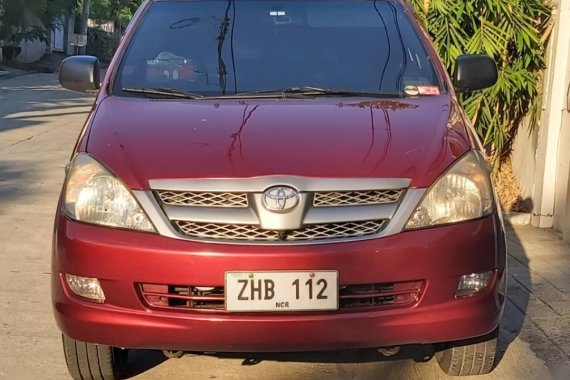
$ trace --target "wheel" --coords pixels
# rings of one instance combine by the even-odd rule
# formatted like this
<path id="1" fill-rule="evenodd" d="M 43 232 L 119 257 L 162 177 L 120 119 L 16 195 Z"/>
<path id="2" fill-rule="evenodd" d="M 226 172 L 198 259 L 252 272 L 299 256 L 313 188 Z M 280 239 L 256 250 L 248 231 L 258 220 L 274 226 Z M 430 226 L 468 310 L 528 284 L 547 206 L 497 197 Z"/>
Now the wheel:
<path id="1" fill-rule="evenodd" d="M 75 340 L 62 334 L 64 353 L 68 370 L 74 380 L 114 380 L 119 379 L 120 371 L 126 362 L 128 351 L 108 346 L 82 342 Z"/>
<path id="2" fill-rule="evenodd" d="M 471 376 L 489 374 L 494 368 L 497 350 L 498 336 L 498 327 L 497 330 L 486 336 L 465 341 L 448 343 L 439 349 L 435 355 L 437 361 L 443 372 L 451 376 Z"/>

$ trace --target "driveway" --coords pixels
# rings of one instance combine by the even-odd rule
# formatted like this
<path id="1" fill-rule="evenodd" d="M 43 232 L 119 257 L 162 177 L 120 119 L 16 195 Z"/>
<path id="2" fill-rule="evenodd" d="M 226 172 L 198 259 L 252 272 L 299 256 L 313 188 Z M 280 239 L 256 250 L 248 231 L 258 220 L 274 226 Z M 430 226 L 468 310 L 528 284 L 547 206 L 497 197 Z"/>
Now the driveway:
<path id="1" fill-rule="evenodd" d="M 55 76 L 48 74 L 32 74 L 0 81 L 0 363 L 0 379 L 68 379 L 61 347 L 61 338 L 52 316 L 50 302 L 50 252 L 52 221 L 63 178 L 65 165 L 84 122 L 92 100 L 63 90 L 57 85 Z M 479 379 L 548 379 L 554 372 L 559 379 L 566 378 L 560 370 L 569 363 L 570 347 L 570 296 L 570 247 L 563 244 L 558 233 L 528 227 L 509 228 L 509 295 L 501 333 L 501 361 L 492 374 Z M 426 379 L 449 379 L 442 374 L 427 347 L 404 348 L 399 361 L 382 359 L 376 352 L 367 350 L 326 353 L 312 353 L 269 355 L 187 355 L 181 359 L 165 360 L 159 351 L 136 351 L 129 357 L 133 368 L 128 376 L 135 379 Z"/>

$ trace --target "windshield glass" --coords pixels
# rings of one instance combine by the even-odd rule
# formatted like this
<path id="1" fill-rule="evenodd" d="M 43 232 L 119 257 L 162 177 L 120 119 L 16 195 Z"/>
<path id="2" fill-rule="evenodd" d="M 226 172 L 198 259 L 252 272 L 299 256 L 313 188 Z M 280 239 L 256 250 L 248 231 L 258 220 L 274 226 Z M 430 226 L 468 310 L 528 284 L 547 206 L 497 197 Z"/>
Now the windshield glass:
<path id="1" fill-rule="evenodd" d="M 206 96 L 218 96 L 306 87 L 370 93 L 392 93 L 405 92 L 413 96 L 418 87 L 428 95 L 438 95 L 442 88 L 426 50 L 401 5 L 394 1 L 295 1 L 210 0 L 206 1 L 160 1 L 153 3 L 139 26 L 121 63 L 113 92 L 140 96 L 141 92 L 122 90 L 149 88 L 174 89 Z"/>

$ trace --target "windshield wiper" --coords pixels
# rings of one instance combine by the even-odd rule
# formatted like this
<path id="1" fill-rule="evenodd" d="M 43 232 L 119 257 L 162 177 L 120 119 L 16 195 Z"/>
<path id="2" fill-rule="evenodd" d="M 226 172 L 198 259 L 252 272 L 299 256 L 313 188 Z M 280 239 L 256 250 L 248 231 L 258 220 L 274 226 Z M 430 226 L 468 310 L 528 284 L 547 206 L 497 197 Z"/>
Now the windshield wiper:
<path id="1" fill-rule="evenodd" d="M 169 97 L 191 99 L 200 99 L 204 97 L 203 95 L 197 94 L 174 88 L 152 87 L 142 87 L 140 88 L 123 88 L 122 90 L 123 92 L 140 94 L 147 95 L 156 95 Z"/>
<path id="2" fill-rule="evenodd" d="M 295 87 L 276 90 L 268 90 L 240 93 L 233 95 L 224 96 L 221 98 L 243 98 L 266 97 L 278 97 L 282 98 L 295 97 L 301 98 L 306 97 L 329 96 L 350 97 L 361 97 L 384 98 L 404 98 L 404 93 L 399 91 L 389 92 L 367 92 L 338 89 L 330 89 L 306 86 L 304 87 Z"/>
<path id="3" fill-rule="evenodd" d="M 189 99 L 200 99 L 204 100 L 215 99 L 244 99 L 267 98 L 294 98 L 301 99 L 309 97 L 327 96 L 350 97 L 392 98 L 401 98 L 405 97 L 404 93 L 396 91 L 392 92 L 366 92 L 337 89 L 328 89 L 308 86 L 306 87 L 295 87 L 276 90 L 268 90 L 240 93 L 232 95 L 206 96 L 174 88 L 151 87 L 131 88 L 123 88 L 122 91 L 132 93 L 147 95 L 157 95 L 165 97 L 169 97 Z"/>

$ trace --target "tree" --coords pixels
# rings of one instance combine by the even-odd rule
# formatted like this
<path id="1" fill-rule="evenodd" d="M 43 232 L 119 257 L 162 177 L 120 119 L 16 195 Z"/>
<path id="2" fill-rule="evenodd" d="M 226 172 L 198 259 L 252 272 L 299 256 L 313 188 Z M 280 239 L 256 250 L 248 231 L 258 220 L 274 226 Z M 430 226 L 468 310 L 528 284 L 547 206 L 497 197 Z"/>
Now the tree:
<path id="1" fill-rule="evenodd" d="M 91 18 L 98 22 L 102 23 L 111 21 L 115 23 L 115 26 L 120 29 L 128 24 L 134 13 L 144 0 L 92 0 L 93 4 L 92 9 Z"/>
<path id="2" fill-rule="evenodd" d="M 28 40 L 39 39 L 48 42 L 50 29 L 54 26 L 54 21 L 60 16 L 64 14 L 69 13 L 75 8 L 78 0 L 0 0 L 0 40 L 3 40 L 5 45 L 10 46 L 18 46 L 22 40 Z"/>
<path id="3" fill-rule="evenodd" d="M 526 116 L 530 116 L 535 124 L 540 110 L 542 73 L 545 65 L 545 47 L 550 31 L 550 12 L 541 0 L 411 0 L 416 12 L 430 34 L 442 58 L 450 71 L 454 70 L 456 61 L 459 55 L 480 53 L 492 56 L 498 64 L 500 72 L 498 84 L 492 88 L 481 92 L 462 94 L 461 98 L 467 113 L 496 163 L 509 155 L 512 142 L 518 126 Z"/>
<path id="4" fill-rule="evenodd" d="M 83 0 L 81 17 L 80 26 L 80 31 L 81 35 L 86 36 L 88 31 L 88 19 L 89 21 L 90 10 L 91 0 Z M 81 55 L 86 53 L 86 44 L 85 46 L 81 46 L 79 51 Z"/>

